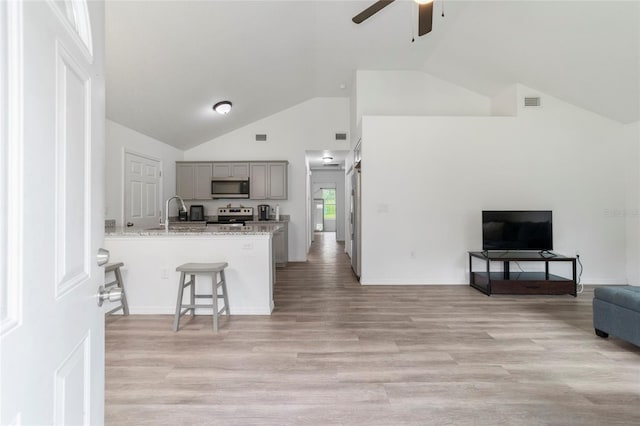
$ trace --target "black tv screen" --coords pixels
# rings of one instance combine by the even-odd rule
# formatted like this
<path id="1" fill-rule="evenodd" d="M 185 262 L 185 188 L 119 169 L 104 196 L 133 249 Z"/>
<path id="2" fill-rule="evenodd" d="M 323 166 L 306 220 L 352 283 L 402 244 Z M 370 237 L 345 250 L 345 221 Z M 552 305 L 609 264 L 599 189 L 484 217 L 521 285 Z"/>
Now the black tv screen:
<path id="1" fill-rule="evenodd" d="M 483 250 L 553 250 L 552 225 L 552 211 L 482 211 Z"/>

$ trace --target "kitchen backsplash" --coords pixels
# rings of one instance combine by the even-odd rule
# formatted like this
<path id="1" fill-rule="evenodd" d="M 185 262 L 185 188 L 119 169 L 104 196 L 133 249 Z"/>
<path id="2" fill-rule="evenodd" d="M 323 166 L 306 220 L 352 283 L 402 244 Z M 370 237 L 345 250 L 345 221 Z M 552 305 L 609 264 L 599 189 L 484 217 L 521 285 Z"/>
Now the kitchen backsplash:
<path id="1" fill-rule="evenodd" d="M 105 232 L 114 232 L 116 227 L 116 220 L 114 219 L 106 219 L 105 222 Z"/>

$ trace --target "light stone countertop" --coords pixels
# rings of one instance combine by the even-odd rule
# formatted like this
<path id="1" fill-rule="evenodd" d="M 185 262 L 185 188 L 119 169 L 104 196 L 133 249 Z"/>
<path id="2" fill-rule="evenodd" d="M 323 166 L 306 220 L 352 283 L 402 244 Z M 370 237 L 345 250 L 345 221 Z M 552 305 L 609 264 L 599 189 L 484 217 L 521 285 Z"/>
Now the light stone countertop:
<path id="1" fill-rule="evenodd" d="M 237 226 L 210 224 L 185 224 L 170 224 L 169 232 L 165 231 L 164 225 L 151 228 L 140 228 L 136 227 L 126 228 L 118 228 L 109 232 L 105 232 L 105 237 L 120 237 L 124 236 L 128 237 L 143 236 L 203 236 L 234 235 L 268 235 L 272 234 L 284 226 L 271 222 L 273 223 L 255 224 L 241 226 Z"/>

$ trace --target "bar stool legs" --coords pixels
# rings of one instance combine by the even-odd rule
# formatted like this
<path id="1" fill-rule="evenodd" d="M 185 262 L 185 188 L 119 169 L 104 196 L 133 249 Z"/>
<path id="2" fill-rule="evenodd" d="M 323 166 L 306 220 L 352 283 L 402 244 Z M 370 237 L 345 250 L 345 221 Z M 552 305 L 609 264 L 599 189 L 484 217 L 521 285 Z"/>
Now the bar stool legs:
<path id="1" fill-rule="evenodd" d="M 111 282 L 105 284 L 105 289 L 108 290 L 112 287 L 119 287 L 122 291 L 122 296 L 120 301 L 120 305 L 105 313 L 107 314 L 111 314 L 121 309 L 122 309 L 124 315 L 129 315 L 129 311 L 125 288 L 120 268 L 125 265 L 121 262 L 117 263 L 110 263 L 106 265 L 104 270 L 105 274 L 105 278 L 108 273 L 113 272 L 114 274 L 115 280 Z"/>
<path id="2" fill-rule="evenodd" d="M 179 266 L 175 269 L 181 273 L 180 277 L 177 302 L 173 325 L 173 329 L 176 333 L 179 329 L 180 317 L 191 311 L 193 317 L 195 313 L 196 308 L 208 308 L 213 310 L 213 330 L 217 333 L 219 324 L 219 317 L 224 311 L 229 319 L 230 315 L 227 291 L 226 280 L 224 270 L 228 265 L 225 261 L 218 263 L 187 263 Z M 195 279 L 197 274 L 212 275 L 212 294 L 196 294 Z M 190 287 L 189 304 L 183 303 L 184 289 Z M 203 298 L 211 299 L 212 304 L 196 304 L 196 299 Z M 218 299 L 223 299 L 223 305 L 221 309 L 218 308 Z M 185 282 L 187 273 L 190 277 L 189 281 Z M 218 282 L 218 274 L 221 278 Z M 219 287 L 222 291 L 219 295 Z"/>

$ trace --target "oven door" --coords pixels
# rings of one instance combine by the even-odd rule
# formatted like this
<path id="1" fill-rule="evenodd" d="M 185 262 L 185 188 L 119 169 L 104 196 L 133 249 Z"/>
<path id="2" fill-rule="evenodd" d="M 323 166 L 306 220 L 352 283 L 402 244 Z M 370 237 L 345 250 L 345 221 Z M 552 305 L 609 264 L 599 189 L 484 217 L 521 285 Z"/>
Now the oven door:
<path id="1" fill-rule="evenodd" d="M 249 198 L 249 180 L 247 179 L 242 180 L 234 179 L 222 179 L 216 178 L 211 181 L 211 197 L 215 199 L 218 198 L 231 198 L 235 199 L 242 198 Z"/>
<path id="2" fill-rule="evenodd" d="M 218 216 L 218 221 L 215 223 L 219 225 L 232 226 L 237 226 L 241 227 L 245 225 L 245 220 L 241 218 L 237 218 L 232 216 Z"/>

